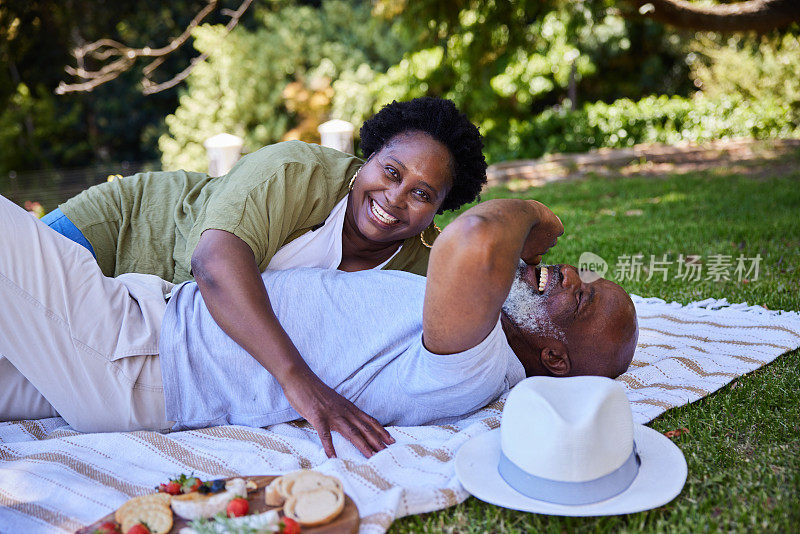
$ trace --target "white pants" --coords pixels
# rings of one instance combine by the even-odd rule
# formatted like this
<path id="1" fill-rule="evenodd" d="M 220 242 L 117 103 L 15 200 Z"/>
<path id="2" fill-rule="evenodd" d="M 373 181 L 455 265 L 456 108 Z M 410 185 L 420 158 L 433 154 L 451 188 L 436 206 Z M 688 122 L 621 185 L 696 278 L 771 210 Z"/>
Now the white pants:
<path id="1" fill-rule="evenodd" d="M 105 277 L 89 251 L 54 231 L 0 195 L 0 421 L 39 418 L 60 415 L 76 430 L 87 432 L 120 431 L 145 429 L 165 430 L 173 425 L 165 419 L 164 399 L 158 352 L 160 327 L 166 305 L 164 297 L 172 285 L 154 276 L 134 274 L 111 278 Z"/>

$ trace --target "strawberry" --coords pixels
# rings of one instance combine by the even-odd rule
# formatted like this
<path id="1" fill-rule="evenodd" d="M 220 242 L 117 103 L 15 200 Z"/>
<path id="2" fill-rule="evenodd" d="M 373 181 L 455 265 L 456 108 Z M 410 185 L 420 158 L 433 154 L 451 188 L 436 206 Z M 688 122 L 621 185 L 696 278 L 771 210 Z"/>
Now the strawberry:
<path id="1" fill-rule="evenodd" d="M 162 483 L 157 487 L 158 491 L 168 493 L 172 495 L 187 494 L 199 490 L 203 485 L 203 481 L 199 478 L 191 475 L 181 474 L 178 477 L 169 479 L 168 483 Z"/>
<path id="2" fill-rule="evenodd" d="M 243 516 L 248 514 L 249 510 L 249 502 L 245 499 L 240 497 L 234 499 L 229 502 L 226 509 L 228 517 L 238 517 Z"/>
<path id="3" fill-rule="evenodd" d="M 283 517 L 281 521 L 280 528 L 280 534 L 300 534 L 301 528 L 299 524 L 294 520 L 288 517 Z"/>
<path id="4" fill-rule="evenodd" d="M 193 476 L 192 478 L 188 479 L 183 488 L 189 487 L 187 494 L 189 492 L 197 491 L 202 484 L 202 480 Z"/>
<path id="5" fill-rule="evenodd" d="M 120 534 L 120 529 L 116 522 L 111 521 L 107 521 L 102 524 L 96 529 L 94 530 L 93 534 Z"/>
<path id="6" fill-rule="evenodd" d="M 126 534 L 151 534 L 150 529 L 143 523 L 138 523 L 129 529 Z"/>

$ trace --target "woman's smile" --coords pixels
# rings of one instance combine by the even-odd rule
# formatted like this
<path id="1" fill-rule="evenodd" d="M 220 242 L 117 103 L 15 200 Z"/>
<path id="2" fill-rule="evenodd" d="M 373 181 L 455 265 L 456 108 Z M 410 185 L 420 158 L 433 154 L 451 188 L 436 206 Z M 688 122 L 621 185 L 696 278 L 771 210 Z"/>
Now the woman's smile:
<path id="1" fill-rule="evenodd" d="M 398 218 L 393 216 L 376 201 L 372 198 L 368 198 L 369 211 L 373 221 L 377 221 L 382 226 L 389 227 L 393 227 L 402 221 Z"/>

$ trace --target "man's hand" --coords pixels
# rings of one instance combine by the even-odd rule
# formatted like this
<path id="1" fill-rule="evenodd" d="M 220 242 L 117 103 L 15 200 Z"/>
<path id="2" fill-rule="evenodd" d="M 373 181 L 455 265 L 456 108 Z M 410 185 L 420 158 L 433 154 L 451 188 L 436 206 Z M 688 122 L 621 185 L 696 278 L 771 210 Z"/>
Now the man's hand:
<path id="1" fill-rule="evenodd" d="M 336 431 L 348 440 L 367 458 L 395 441 L 378 421 L 361 410 L 348 400 L 326 385 L 312 373 L 301 379 L 295 379 L 284 387 L 284 394 L 294 409 L 313 426 L 319 436 L 327 456 L 331 458 L 336 456 L 331 432 Z"/>
<path id="2" fill-rule="evenodd" d="M 560 219 L 545 205 L 537 201 L 529 200 L 528 203 L 535 209 L 538 214 L 538 223 L 532 227 L 523 245 L 520 257 L 526 263 L 530 265 L 538 265 L 541 261 L 543 255 L 556 245 L 558 239 L 564 232 L 564 228 Z"/>

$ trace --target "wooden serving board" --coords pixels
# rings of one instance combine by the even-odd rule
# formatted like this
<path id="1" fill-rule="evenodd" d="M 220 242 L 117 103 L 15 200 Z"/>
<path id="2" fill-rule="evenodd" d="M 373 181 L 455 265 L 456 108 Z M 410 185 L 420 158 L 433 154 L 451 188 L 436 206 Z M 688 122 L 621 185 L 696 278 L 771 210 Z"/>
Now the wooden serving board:
<path id="1" fill-rule="evenodd" d="M 340 515 L 331 522 L 327 524 L 314 527 L 302 527 L 302 534 L 354 534 L 358 532 L 360 518 L 357 507 L 350 497 L 345 494 L 345 505 Z M 273 509 L 280 509 L 280 507 L 266 506 L 264 495 L 265 487 L 278 476 L 250 476 L 241 478 L 255 482 L 257 486 L 257 490 L 249 492 L 247 497 L 250 504 L 250 514 L 259 513 Z M 77 531 L 77 534 L 90 534 L 102 524 L 108 521 L 115 521 L 113 512 L 94 523 Z M 169 534 L 176 534 L 184 527 L 188 526 L 189 521 L 182 519 L 173 513 L 173 526 Z M 280 511 L 280 517 L 284 516 Z"/>

